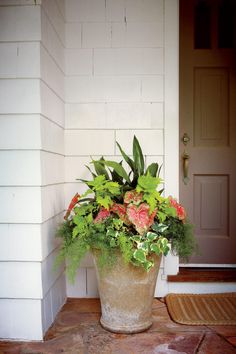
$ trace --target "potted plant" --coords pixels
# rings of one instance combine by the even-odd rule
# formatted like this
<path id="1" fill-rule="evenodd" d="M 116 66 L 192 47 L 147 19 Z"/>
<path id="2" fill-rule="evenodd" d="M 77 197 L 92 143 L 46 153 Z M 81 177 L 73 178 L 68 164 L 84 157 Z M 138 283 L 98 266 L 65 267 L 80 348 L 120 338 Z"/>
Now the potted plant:
<path id="1" fill-rule="evenodd" d="M 66 266 L 69 279 L 73 281 L 81 260 L 89 250 L 93 253 L 94 258 L 102 310 L 101 324 L 105 328 L 114 332 L 131 333 L 143 331 L 151 326 L 151 310 L 158 271 L 162 255 L 167 255 L 171 248 L 181 257 L 187 258 L 195 250 L 195 242 L 193 237 L 191 225 L 187 222 L 185 210 L 174 198 L 162 196 L 163 190 L 158 190 L 163 182 L 159 176 L 160 169 L 157 163 L 152 163 L 145 169 L 144 158 L 139 142 L 134 135 L 133 144 L 133 160 L 129 157 L 117 142 L 120 152 L 128 167 L 128 173 L 123 166 L 123 162 L 108 161 L 103 158 L 90 161 L 94 168 L 87 166 L 92 176 L 92 180 L 79 180 L 87 185 L 88 189 L 83 195 L 76 194 L 72 200 L 66 213 L 64 222 L 58 230 L 58 234 L 62 239 L 61 248 L 57 261 L 60 262 L 66 259 Z"/>

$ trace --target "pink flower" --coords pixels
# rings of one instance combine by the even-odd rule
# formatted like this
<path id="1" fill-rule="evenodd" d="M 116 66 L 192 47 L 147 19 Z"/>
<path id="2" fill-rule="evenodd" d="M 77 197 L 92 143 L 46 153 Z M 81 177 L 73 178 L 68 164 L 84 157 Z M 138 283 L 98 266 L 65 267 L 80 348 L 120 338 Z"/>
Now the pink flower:
<path id="1" fill-rule="evenodd" d="M 110 211 L 118 215 L 121 220 L 127 225 L 129 225 L 131 224 L 128 218 L 126 213 L 127 211 L 127 207 L 124 205 L 116 203 L 114 203 L 111 208 Z"/>
<path id="2" fill-rule="evenodd" d="M 143 193 L 139 193 L 135 190 L 131 190 L 133 191 L 127 191 L 125 194 L 124 198 L 124 202 L 125 204 L 129 204 L 132 203 L 137 205 L 141 203 L 142 201 Z"/>
<path id="3" fill-rule="evenodd" d="M 172 196 L 169 196 L 169 199 L 171 206 L 175 208 L 176 210 L 177 215 L 180 221 L 181 220 L 185 220 L 186 216 L 186 213 L 184 208 L 178 203 L 176 199 L 172 198 Z"/>
<path id="4" fill-rule="evenodd" d="M 153 223 L 157 212 L 157 208 L 150 214 L 152 215 L 149 214 L 150 208 L 148 204 L 147 203 L 143 203 L 138 206 L 131 204 L 127 207 L 127 214 L 129 219 L 134 225 L 137 231 L 140 235 L 143 235 L 150 227 Z"/>
<path id="5" fill-rule="evenodd" d="M 94 220 L 94 223 L 99 223 L 103 221 L 105 219 L 110 216 L 110 211 L 104 208 L 101 208 L 96 217 Z"/>

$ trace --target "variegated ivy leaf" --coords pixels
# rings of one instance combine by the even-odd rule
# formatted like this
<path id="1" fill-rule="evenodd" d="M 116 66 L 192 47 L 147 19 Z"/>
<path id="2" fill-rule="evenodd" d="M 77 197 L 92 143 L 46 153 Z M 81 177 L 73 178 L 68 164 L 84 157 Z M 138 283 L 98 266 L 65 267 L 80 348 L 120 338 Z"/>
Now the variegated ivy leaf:
<path id="1" fill-rule="evenodd" d="M 152 243 L 154 244 L 151 244 L 150 248 L 152 252 L 153 252 L 159 256 L 161 254 L 161 250 L 159 245 L 156 243 Z"/>
<path id="2" fill-rule="evenodd" d="M 141 249 L 147 253 L 148 251 L 149 246 L 149 242 L 147 241 L 145 241 L 138 244 L 138 249 Z"/>
<path id="3" fill-rule="evenodd" d="M 146 271 L 149 272 L 149 271 L 153 266 L 154 262 L 150 261 L 147 261 L 143 263 L 143 265 Z"/>
<path id="4" fill-rule="evenodd" d="M 139 236 L 138 234 L 137 236 L 133 236 L 132 239 L 134 241 L 138 244 L 141 242 L 142 236 L 141 235 Z"/>
<path id="5" fill-rule="evenodd" d="M 133 255 L 135 259 L 141 263 L 147 262 L 146 261 L 146 256 L 145 251 L 141 249 L 137 249 L 137 251 L 136 249 Z"/>
<path id="6" fill-rule="evenodd" d="M 157 238 L 157 234 L 156 234 L 152 232 L 148 232 L 146 236 L 148 240 L 152 242 L 153 241 Z"/>
<path id="7" fill-rule="evenodd" d="M 157 224 L 159 223 L 155 223 L 152 225 L 152 229 L 158 233 L 162 233 L 169 228 L 168 227 L 168 226 L 164 224 L 161 223 Z"/>

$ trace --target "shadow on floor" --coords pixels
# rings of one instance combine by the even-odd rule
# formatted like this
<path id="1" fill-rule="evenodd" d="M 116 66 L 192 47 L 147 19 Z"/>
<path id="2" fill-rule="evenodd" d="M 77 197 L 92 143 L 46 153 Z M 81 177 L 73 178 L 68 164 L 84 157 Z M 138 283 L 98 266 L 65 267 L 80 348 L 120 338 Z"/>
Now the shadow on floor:
<path id="1" fill-rule="evenodd" d="M 105 330 L 101 327 L 99 322 L 100 314 L 100 303 L 98 299 L 68 299 L 66 303 L 58 315 L 53 325 L 48 331 L 43 342 L 0 342 L 0 354 L 55 354 L 59 353 L 74 354 L 196 354 L 236 354 L 236 326 L 189 326 L 177 324 L 170 319 L 166 306 L 163 299 L 155 299 L 153 305 L 153 324 L 151 328 L 145 332 L 137 334 L 129 335 L 111 333 Z"/>

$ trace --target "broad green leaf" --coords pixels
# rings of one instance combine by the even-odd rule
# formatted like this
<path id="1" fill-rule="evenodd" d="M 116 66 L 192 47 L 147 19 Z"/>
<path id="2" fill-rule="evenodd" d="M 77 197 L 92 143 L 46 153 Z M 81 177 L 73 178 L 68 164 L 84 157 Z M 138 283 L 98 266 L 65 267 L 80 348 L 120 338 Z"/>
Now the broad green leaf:
<path id="1" fill-rule="evenodd" d="M 125 179 L 128 183 L 131 183 L 130 179 L 124 168 L 118 163 L 114 161 L 105 161 L 107 160 L 103 161 L 103 162 L 105 165 L 114 169 L 118 175 Z"/>
<path id="2" fill-rule="evenodd" d="M 149 174 L 153 177 L 156 177 L 158 170 L 158 165 L 157 163 L 153 163 L 149 165 L 146 171 L 146 175 Z"/>
<path id="3" fill-rule="evenodd" d="M 176 217 L 177 213 L 175 208 L 173 207 L 167 207 L 166 206 L 165 211 L 169 216 Z"/>
<path id="4" fill-rule="evenodd" d="M 145 175 L 143 175 L 138 178 L 138 184 L 137 188 L 140 189 L 137 191 L 142 191 L 152 193 L 150 192 L 156 191 L 156 189 L 158 185 L 160 182 L 160 178 L 158 177 L 153 177 L 149 174 Z"/>
<path id="5" fill-rule="evenodd" d="M 149 213 L 151 214 L 153 212 L 157 205 L 157 201 L 156 200 L 155 195 L 150 194 L 148 193 L 144 193 L 143 198 L 143 200 L 147 201 L 148 205 L 149 203 L 150 208 Z"/>
<path id="6" fill-rule="evenodd" d="M 106 179 L 104 175 L 100 175 L 96 177 L 96 179 L 95 177 L 93 181 L 89 181 L 87 184 L 90 186 L 95 187 L 95 189 L 97 189 L 102 186 L 103 186 L 103 185 L 106 180 Z"/>
<path id="7" fill-rule="evenodd" d="M 123 150 L 118 142 L 116 142 L 117 145 L 122 155 L 129 166 L 131 167 L 132 171 L 135 171 L 135 167 L 134 162 L 131 158 L 130 159 Z"/>
<path id="8" fill-rule="evenodd" d="M 107 181 L 104 185 L 104 189 L 108 190 L 111 194 L 115 195 L 119 195 L 120 193 L 120 187 L 118 183 L 116 182 L 111 181 Z"/>
<path id="9" fill-rule="evenodd" d="M 133 141 L 133 156 L 134 160 L 135 168 L 138 172 L 139 175 L 142 175 L 144 172 L 144 159 L 142 151 L 140 145 L 136 136 L 134 136 Z"/>
<path id="10" fill-rule="evenodd" d="M 137 249 L 136 251 L 135 249 L 134 255 L 133 253 L 135 259 L 142 263 L 144 263 L 146 260 L 146 256 L 145 252 L 141 249 Z"/>
<path id="11" fill-rule="evenodd" d="M 165 221 L 166 219 L 166 214 L 158 210 L 157 214 L 159 219 L 161 223 Z"/>
<path id="12" fill-rule="evenodd" d="M 96 197 L 97 203 L 102 206 L 106 209 L 109 209 L 109 206 L 113 203 L 110 197 L 111 196 L 106 195 L 105 197 L 99 196 Z"/>

